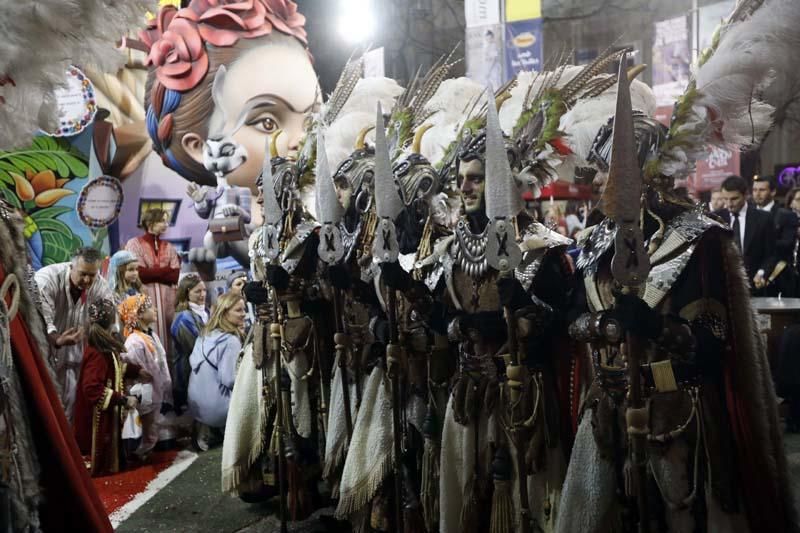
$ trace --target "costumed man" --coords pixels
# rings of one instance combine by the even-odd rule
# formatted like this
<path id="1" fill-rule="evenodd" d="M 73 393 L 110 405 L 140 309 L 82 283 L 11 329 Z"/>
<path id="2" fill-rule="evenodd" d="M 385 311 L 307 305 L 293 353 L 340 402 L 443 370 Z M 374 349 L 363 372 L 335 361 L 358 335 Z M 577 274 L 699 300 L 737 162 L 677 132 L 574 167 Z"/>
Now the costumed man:
<path id="1" fill-rule="evenodd" d="M 232 394 L 223 452 L 223 491 L 244 493 L 245 498 L 274 492 L 265 486 L 282 487 L 287 494 L 289 519 L 302 520 L 318 506 L 316 484 L 320 474 L 321 452 L 318 445 L 323 434 L 318 413 L 321 401 L 318 339 L 312 318 L 302 308 L 316 299 L 313 283 L 316 266 L 316 224 L 300 202 L 295 161 L 277 157 L 266 159 L 257 204 L 263 206 L 265 224 L 251 235 L 251 266 L 255 282 L 245 286 L 245 296 L 256 306 L 259 319 L 253 328 L 253 344 L 247 350 L 237 373 L 237 385 Z M 253 415 L 259 416 L 258 423 L 248 427 Z M 284 466 L 288 469 L 285 479 L 279 478 Z M 261 396 L 258 408 L 251 401 Z M 267 292 L 264 280 L 273 291 Z M 272 147 L 280 131 L 273 136 Z"/>
<path id="2" fill-rule="evenodd" d="M 47 334 L 54 351 L 56 375 L 56 381 L 60 390 L 61 400 L 68 422 L 72 422 L 79 372 L 84 351 L 84 330 L 88 322 L 88 307 L 98 301 L 108 299 L 113 301 L 114 297 L 106 281 L 98 275 L 103 256 L 95 248 L 85 247 L 77 250 L 73 255 L 71 262 L 56 264 L 45 267 L 36 272 L 35 278 L 42 297 L 42 310 L 47 329 Z"/>
<path id="3" fill-rule="evenodd" d="M 0 528 L 4 531 L 113 531 L 106 512 L 86 469 L 71 428 L 65 417 L 52 369 L 47 365 L 47 355 L 50 350 L 45 324 L 39 312 L 44 308 L 33 272 L 26 261 L 25 225 L 17 210 L 0 199 L 0 246 L 5 252 L 0 259 L 0 395 L 0 510 Z"/>
<path id="4" fill-rule="evenodd" d="M 512 531 L 517 523 L 533 521 L 545 528 L 552 518 L 566 458 L 559 427 L 557 365 L 553 357 L 553 344 L 569 291 L 570 277 L 563 249 L 570 242 L 521 214 L 521 193 L 512 177 L 495 108 L 488 107 L 487 129 L 463 135 L 457 158 L 457 180 L 465 212 L 455 225 L 455 234 L 436 245 L 434 253 L 422 262 L 422 267 L 432 269 L 425 276 L 437 278 L 436 299 L 446 302 L 447 333 L 458 354 L 456 378 L 442 426 L 439 483 L 440 531 Z M 518 265 L 504 264 L 502 277 L 490 263 L 495 217 L 503 212 L 512 231 L 503 237 L 508 244 L 493 253 L 525 254 Z M 510 389 L 502 369 L 513 364 L 516 369 L 529 369 L 514 375 L 523 392 L 515 398 L 520 409 L 513 413 L 506 411 Z M 516 472 L 537 472 L 521 491 Z M 526 434 L 516 433 L 520 421 L 526 420 Z M 512 331 L 517 347 L 508 341 L 507 330 Z M 525 463 L 516 470 L 513 464 L 521 459 Z M 532 400 L 538 396 L 546 399 L 541 404 Z M 513 354 L 503 363 L 503 353 Z M 495 151 L 488 151 L 491 137 Z M 521 506 L 521 493 L 528 500 Z M 504 307 L 510 311 L 504 318 Z"/>
<path id="5" fill-rule="evenodd" d="M 626 84 L 620 83 L 615 117 L 598 134 L 589 158 L 608 176 L 601 206 L 607 218 L 587 232 L 578 262 L 581 292 L 577 303 L 585 310 L 569 328 L 572 335 L 589 344 L 596 377 L 585 400 L 562 496 L 558 532 L 649 531 L 797 531 L 797 520 L 790 491 L 772 381 L 761 341 L 755 330 L 741 256 L 727 227 L 704 215 L 701 207 L 690 204 L 673 192 L 673 179 L 687 174 L 709 143 L 747 143 L 769 129 L 771 106 L 752 97 L 751 87 L 760 87 L 777 67 L 786 68 L 791 59 L 772 49 L 777 41 L 797 46 L 795 31 L 800 11 L 794 2 L 769 0 L 751 18 L 747 3 L 740 4 L 723 26 L 712 48 L 703 52 L 688 91 L 678 100 L 669 131 L 647 115 L 632 110 Z M 734 79 L 742 93 L 729 91 Z"/>
<path id="6" fill-rule="evenodd" d="M 485 89 L 466 78 L 444 80 L 424 109 L 425 122 L 415 131 L 411 146 L 405 149 L 392 168 L 395 187 L 403 207 L 397 219 L 398 262 L 381 262 L 382 296 L 386 301 L 389 289 L 397 294 L 396 319 L 402 354 L 404 414 L 402 471 L 403 507 L 407 528 L 418 518 L 424 519 L 424 526 L 429 532 L 438 530 L 438 497 L 439 423 L 444 417 L 449 381 L 454 371 L 454 364 L 444 327 L 431 327 L 424 318 L 432 316 L 440 319 L 442 310 L 432 308 L 440 304 L 433 301 L 429 290 L 415 265 L 432 253 L 435 243 L 452 233 L 454 219 L 452 201 L 448 194 L 455 184 L 447 179 L 457 134 L 464 119 L 463 110 L 477 103 Z"/>
<path id="7" fill-rule="evenodd" d="M 343 262 L 328 269 L 332 285 L 343 297 L 342 314 L 350 358 L 349 365 L 355 376 L 357 415 L 352 422 L 352 436 L 342 470 L 336 518 L 349 521 L 357 528 L 369 527 L 381 531 L 401 528 L 404 513 L 421 519 L 413 487 L 400 465 L 399 448 L 407 447 L 410 442 L 399 443 L 408 418 L 416 418 L 415 425 L 420 431 L 424 418 L 424 400 L 419 401 L 416 409 L 409 410 L 402 393 L 393 394 L 400 385 L 390 386 L 388 381 L 400 376 L 389 376 L 390 338 L 397 333 L 397 324 L 392 321 L 395 311 L 380 278 L 378 264 L 383 260 L 373 256 L 373 246 L 382 246 L 378 237 L 385 232 L 378 229 L 379 218 L 384 217 L 391 226 L 402 210 L 402 202 L 393 181 L 391 160 L 398 157 L 412 142 L 419 153 L 419 137 L 414 144 L 412 132 L 429 116 L 425 106 L 441 85 L 454 65 L 449 56 L 435 64 L 426 75 L 419 78 L 398 97 L 390 114 L 387 139 L 381 105 L 375 120 L 375 148 L 367 147 L 363 141 L 366 130 L 359 137 L 356 151 L 340 165 L 334 177 L 334 183 L 344 214 L 339 229 L 343 246 Z M 383 216 L 377 210 L 378 201 L 390 207 Z M 377 182 L 382 179 L 383 193 L 379 200 Z M 392 262 L 396 261 L 400 249 L 394 249 Z M 361 374 L 369 376 L 361 389 Z"/>
<path id="8" fill-rule="evenodd" d="M 530 220 L 521 205 L 522 189 L 530 189 L 534 195 L 559 176 L 570 177 L 575 157 L 558 125 L 567 110 L 579 100 L 599 97 L 611 87 L 617 77 L 598 74 L 622 54 L 608 50 L 587 66 L 561 68 L 541 74 L 524 73 L 509 87 L 499 89 L 496 98 L 503 105 L 499 121 L 494 101 L 465 123 L 456 151 L 456 174 L 465 214 L 456 223 L 453 236 L 436 243 L 432 254 L 418 263 L 422 279 L 439 294 L 433 299 L 446 302 L 446 329 L 458 354 L 458 370 L 442 428 L 439 482 L 440 531 L 470 530 L 553 529 L 558 513 L 558 501 L 572 436 L 570 421 L 578 368 L 572 367 L 565 318 L 573 281 L 565 250 L 571 241 Z M 509 138 L 503 139 L 500 122 Z"/>

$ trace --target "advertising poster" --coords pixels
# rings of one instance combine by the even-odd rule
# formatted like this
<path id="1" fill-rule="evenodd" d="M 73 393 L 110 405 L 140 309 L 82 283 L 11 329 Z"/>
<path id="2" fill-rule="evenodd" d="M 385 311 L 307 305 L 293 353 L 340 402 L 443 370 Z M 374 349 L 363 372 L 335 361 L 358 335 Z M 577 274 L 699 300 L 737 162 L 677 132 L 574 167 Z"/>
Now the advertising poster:
<path id="1" fill-rule="evenodd" d="M 739 151 L 735 149 L 715 147 L 709 147 L 709 153 L 706 158 L 697 162 L 695 175 L 689 179 L 693 189 L 697 191 L 704 191 L 718 188 L 725 179 L 732 174 L 739 175 L 740 169 L 740 155 Z"/>
<path id="2" fill-rule="evenodd" d="M 688 83 L 690 72 L 690 55 L 688 26 L 686 17 L 678 17 L 655 23 L 654 40 L 652 49 L 653 77 L 653 89 L 655 93 L 658 106 L 671 106 L 674 102 L 684 91 Z"/>
<path id="3" fill-rule="evenodd" d="M 521 71 L 541 70 L 542 64 L 542 19 L 506 22 L 505 41 L 505 81 L 510 80 L 516 74 Z"/>
<path id="4" fill-rule="evenodd" d="M 537 19 L 542 17 L 542 4 L 541 0 L 505 0 L 505 18 L 506 22 L 511 22 Z"/>
<path id="5" fill-rule="evenodd" d="M 499 87 L 503 82 L 502 65 L 503 59 L 502 54 L 503 48 L 502 27 L 501 23 L 484 26 L 466 28 L 466 56 L 467 76 L 480 85 L 485 86 Z"/>
<path id="6" fill-rule="evenodd" d="M 467 28 L 485 26 L 498 24 L 501 22 L 500 17 L 500 0 L 465 0 L 465 19 Z"/>

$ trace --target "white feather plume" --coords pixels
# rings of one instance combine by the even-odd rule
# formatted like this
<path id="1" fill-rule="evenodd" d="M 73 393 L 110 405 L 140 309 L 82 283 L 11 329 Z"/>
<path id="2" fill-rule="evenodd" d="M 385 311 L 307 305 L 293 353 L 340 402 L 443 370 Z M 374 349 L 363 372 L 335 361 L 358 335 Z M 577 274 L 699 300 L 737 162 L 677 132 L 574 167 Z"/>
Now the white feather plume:
<path id="1" fill-rule="evenodd" d="M 510 97 L 503 105 L 499 113 L 501 128 L 506 135 L 511 135 L 523 111 L 523 102 L 528 94 L 536 94 L 543 85 L 552 79 L 554 72 L 540 72 L 524 71 L 517 74 L 516 84 L 510 92 Z M 559 88 L 565 85 L 581 72 L 583 66 L 566 66 L 554 87 Z"/>
<path id="2" fill-rule="evenodd" d="M 480 108 L 481 102 L 485 100 L 485 88 L 479 84 L 465 77 L 445 80 L 425 107 L 426 111 L 432 114 L 424 123 L 433 126 L 422 138 L 421 153 L 428 161 L 435 165 L 440 162 L 451 143 L 455 140 L 462 125 L 473 106 Z"/>
<path id="3" fill-rule="evenodd" d="M 615 114 L 616 104 L 617 86 L 615 84 L 597 97 L 581 99 L 566 113 L 561 117 L 559 129 L 567 134 L 566 141 L 568 145 L 577 157 L 576 165 L 583 165 L 599 130 Z M 648 85 L 638 80 L 632 80 L 630 87 L 632 108 L 653 117 L 656 111 L 656 102 L 654 93 Z"/>
<path id="4" fill-rule="evenodd" d="M 373 122 L 377 103 L 379 100 L 384 111 L 392 109 L 395 99 L 403 92 L 403 88 L 393 79 L 382 77 L 371 77 L 360 79 L 349 98 L 342 108 L 340 116 L 357 111 L 369 113 Z"/>
<path id="5" fill-rule="evenodd" d="M 696 160 L 705 157 L 709 145 L 724 145 L 742 147 L 753 147 L 759 144 L 772 125 L 774 108 L 783 106 L 797 94 L 771 91 L 769 102 L 762 97 L 778 73 L 795 72 L 798 65 L 796 55 L 800 45 L 800 4 L 795 0 L 767 0 L 750 18 L 728 25 L 722 32 L 716 51 L 693 73 L 697 94 L 688 117 L 672 129 L 671 134 L 681 133 L 688 139 L 662 154 L 659 169 L 663 174 L 673 176 L 688 172 Z"/>
<path id="6" fill-rule="evenodd" d="M 0 32 L 3 36 L 0 46 L 0 74 L 12 78 L 15 85 L 8 83 L 0 88 L 0 94 L 6 103 L 0 103 L 0 151 L 28 144 L 39 129 L 54 129 L 57 119 L 54 92 L 66 80 L 65 75 L 70 64 L 91 65 L 104 72 L 114 72 L 124 63 L 125 55 L 115 48 L 116 42 L 132 28 L 140 26 L 148 10 L 155 11 L 155 0 L 127 0 L 123 2 L 110 2 L 106 0 L 37 0 L 33 2 L 21 2 L 14 0 L 0 0 Z"/>

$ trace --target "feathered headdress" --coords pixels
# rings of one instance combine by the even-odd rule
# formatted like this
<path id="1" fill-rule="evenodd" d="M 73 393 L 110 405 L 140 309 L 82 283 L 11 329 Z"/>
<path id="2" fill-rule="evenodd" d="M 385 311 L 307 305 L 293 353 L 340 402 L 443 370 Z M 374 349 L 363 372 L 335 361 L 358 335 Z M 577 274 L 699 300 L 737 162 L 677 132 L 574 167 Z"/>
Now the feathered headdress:
<path id="1" fill-rule="evenodd" d="M 794 0 L 753 0 L 740 2 L 730 17 L 716 31 L 710 47 L 702 52 L 693 70 L 693 78 L 685 92 L 676 103 L 667 139 L 658 157 L 645 167 L 645 180 L 669 182 L 692 171 L 694 162 L 705 157 L 709 146 L 732 146 L 745 148 L 757 146 L 772 125 L 774 106 L 783 104 L 795 94 L 777 94 L 774 101 L 766 102 L 762 95 L 764 90 L 773 80 L 776 73 L 796 70 L 796 53 L 800 46 L 800 33 L 796 30 L 800 24 L 800 9 Z"/>
<path id="2" fill-rule="evenodd" d="M 115 73 L 127 58 L 116 47 L 116 42 L 139 22 L 148 9 L 152 9 L 154 1 L 134 0 L 123 2 L 108 2 L 104 0 L 38 0 L 34 2 L 20 2 L 8 1 L 0 3 L 0 27 L 3 37 L 0 47 L 0 124 L 0 150 L 7 150 L 27 144 L 39 130 L 52 131 L 58 127 L 58 112 L 55 99 L 55 90 L 66 82 L 66 73 L 70 65 L 91 65 L 102 71 Z"/>

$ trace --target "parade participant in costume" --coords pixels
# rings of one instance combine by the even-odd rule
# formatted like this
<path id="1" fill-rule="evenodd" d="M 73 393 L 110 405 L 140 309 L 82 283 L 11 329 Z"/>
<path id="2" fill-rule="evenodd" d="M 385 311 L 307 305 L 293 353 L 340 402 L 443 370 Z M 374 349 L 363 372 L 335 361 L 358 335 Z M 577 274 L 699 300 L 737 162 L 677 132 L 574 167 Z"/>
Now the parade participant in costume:
<path id="1" fill-rule="evenodd" d="M 512 249 L 525 250 L 525 255 L 514 276 L 498 276 L 497 267 L 490 267 L 493 219 L 486 218 L 489 207 L 508 214 L 521 212 L 520 192 L 512 178 L 494 107 L 488 107 L 487 129 L 463 136 L 457 156 L 458 182 L 465 213 L 456 224 L 454 235 L 435 245 L 435 252 L 422 262 L 433 270 L 425 275 L 434 279 L 447 307 L 444 322 L 458 353 L 458 371 L 442 426 L 439 483 L 440 530 L 512 530 L 518 522 L 527 531 L 532 522 L 545 529 L 556 514 L 553 494 L 558 492 L 567 450 L 559 423 L 559 362 L 553 351 L 559 317 L 564 311 L 564 298 L 570 288 L 568 267 L 562 258 L 568 241 L 520 214 L 514 218 L 521 236 L 508 235 Z M 520 412 L 507 413 L 505 408 L 513 391 L 498 370 L 494 357 L 510 352 L 507 369 L 529 369 L 513 375 L 524 394 L 513 399 L 521 406 Z M 523 459 L 525 472 L 537 472 L 525 486 L 527 502 L 521 507 L 518 471 L 513 466 Z M 506 328 L 514 332 L 519 353 L 506 337 Z M 526 421 L 525 436 L 515 434 L 520 418 Z M 538 405 L 531 400 L 538 395 L 550 400 Z M 505 202 L 502 208 L 492 207 L 491 198 Z M 501 310 L 506 309 L 506 318 L 517 324 L 506 324 Z M 495 153 L 489 152 L 492 138 L 497 146 Z M 529 444 L 528 453 L 520 451 Z M 496 483 L 492 492 L 492 475 Z"/>
<path id="2" fill-rule="evenodd" d="M 304 17 L 291 0 L 248 0 L 219 6 L 204 0 L 193 0 L 183 9 L 166 6 L 162 8 L 150 28 L 140 33 L 140 37 L 150 48 L 148 63 L 152 68 L 149 77 L 152 84 L 146 99 L 148 129 L 154 148 L 166 165 L 190 181 L 203 186 L 218 186 L 214 167 L 205 165 L 204 157 L 209 141 L 220 143 L 221 138 L 212 138 L 213 134 L 228 133 L 244 160 L 224 175 L 226 186 L 247 188 L 256 195 L 256 182 L 266 155 L 263 149 L 268 138 L 279 129 L 284 131 L 276 147 L 282 156 L 297 154 L 304 129 L 306 116 L 317 107 L 320 93 L 307 46 Z M 212 98 L 212 86 L 222 65 L 227 68 L 226 83 L 217 98 Z M 192 254 L 201 260 L 211 259 L 204 254 Z M 259 219 L 252 219 L 255 225 L 261 224 Z"/>
<path id="3" fill-rule="evenodd" d="M 381 281 L 386 287 L 382 290 L 384 302 L 391 289 L 397 295 L 396 316 L 397 328 L 404 354 L 401 401 L 405 409 L 403 436 L 402 480 L 404 524 L 412 525 L 424 520 L 427 530 L 436 530 L 438 526 L 436 465 L 438 461 L 438 433 L 435 429 L 436 421 L 443 419 L 447 396 L 448 381 L 453 372 L 446 335 L 438 333 L 423 320 L 433 303 L 428 290 L 418 278 L 422 277 L 414 268 L 415 264 L 432 253 L 434 244 L 451 233 L 454 221 L 448 195 L 444 190 L 451 185 L 447 180 L 449 163 L 456 137 L 464 120 L 464 110 L 474 106 L 484 91 L 482 87 L 464 78 L 444 80 L 424 108 L 425 123 L 416 130 L 411 146 L 404 151 L 392 169 L 395 186 L 389 197 L 399 196 L 402 207 L 397 219 L 398 261 L 381 263 Z"/>
<path id="4" fill-rule="evenodd" d="M 189 359 L 191 371 L 189 376 L 188 393 L 189 412 L 196 422 L 195 445 L 202 451 L 207 451 L 209 445 L 208 436 L 209 430 L 221 431 L 225 426 L 231 394 L 236 376 L 236 365 L 241 349 L 241 331 L 246 313 L 244 300 L 240 294 L 231 292 L 224 295 L 217 300 L 214 310 L 202 334 L 197 340 Z"/>
<path id="5" fill-rule="evenodd" d="M 143 285 L 139 276 L 138 267 L 138 259 L 134 254 L 126 250 L 121 250 L 113 254 L 109 262 L 107 279 L 109 287 L 115 296 L 115 303 L 119 304 L 125 297 L 141 293 L 143 289 Z"/>
<path id="6" fill-rule="evenodd" d="M 0 258 L 0 380 L 4 384 L 0 389 L 0 455 L 2 464 L 9 466 L 0 470 L 0 507 L 5 510 L 0 515 L 0 529 L 15 531 L 40 530 L 46 532 L 68 529 L 76 531 L 113 531 L 102 503 L 85 467 L 71 428 L 64 415 L 52 370 L 47 364 L 49 344 L 46 334 L 46 325 L 40 314 L 41 304 L 39 290 L 32 271 L 26 262 L 25 225 L 17 210 L 0 199 L 0 248 L 6 252 Z"/>
<path id="7" fill-rule="evenodd" d="M 81 368 L 77 392 L 74 427 L 76 440 L 82 453 L 87 459 L 87 464 L 92 476 L 117 473 L 122 469 L 121 424 L 123 407 L 135 409 L 138 403 L 134 396 L 124 395 L 125 379 L 149 380 L 150 375 L 135 364 L 127 364 L 121 361 L 120 354 L 126 351 L 125 346 L 111 330 L 115 323 L 116 312 L 114 302 L 102 300 L 91 305 L 89 309 L 90 323 L 87 328 L 87 344 Z"/>
<path id="8" fill-rule="evenodd" d="M 673 180 L 688 173 L 709 143 L 745 144 L 758 141 L 769 126 L 771 106 L 752 97 L 774 70 L 789 68 L 792 54 L 781 54 L 782 46 L 797 47 L 796 27 L 800 11 L 793 2 L 773 0 L 750 16 L 759 3 L 741 3 L 719 32 L 711 48 L 701 54 L 695 76 L 677 104 L 669 131 L 648 116 L 632 111 L 624 84 L 619 85 L 617 110 L 612 122 L 599 132 L 590 158 L 608 175 L 602 205 L 608 216 L 584 240 L 578 265 L 582 289 L 579 301 L 587 310 L 569 327 L 572 334 L 590 345 L 596 376 L 586 399 L 561 500 L 562 509 L 582 509 L 581 513 L 561 513 L 556 530 L 593 532 L 627 530 L 656 531 L 798 531 L 790 490 L 768 362 L 755 329 L 741 257 L 727 228 L 673 193 Z"/>
<path id="9" fill-rule="evenodd" d="M 174 407 L 177 411 L 181 411 L 186 407 L 190 368 L 189 357 L 193 350 L 196 341 L 209 318 L 209 312 L 206 306 L 206 286 L 197 274 L 189 274 L 182 278 L 178 285 L 176 314 L 170 330 L 173 343 L 174 355 L 171 365 L 172 370 Z"/>
<path id="10" fill-rule="evenodd" d="M 139 366 L 152 376 L 152 393 L 150 405 L 142 403 L 138 408 L 142 424 L 142 441 L 134 453 L 141 459 L 146 458 L 158 442 L 160 427 L 168 424 L 164 415 L 173 406 L 172 394 L 172 386 L 166 353 L 158 335 L 153 329 L 157 319 L 156 311 L 149 298 L 144 295 L 136 295 L 125 298 L 118 308 L 120 318 L 124 325 L 125 347 L 126 351 L 122 358 L 125 362 Z"/>
<path id="11" fill-rule="evenodd" d="M 55 352 L 56 383 L 61 390 L 61 400 L 68 421 L 72 421 L 78 376 L 84 350 L 83 332 L 88 321 L 88 306 L 102 299 L 113 299 L 113 295 L 104 279 L 98 274 L 102 256 L 96 249 L 85 247 L 76 251 L 71 262 L 52 265 L 43 268 L 36 272 L 35 278 L 42 295 L 42 310 L 47 328 L 47 333 Z"/>
<path id="12" fill-rule="evenodd" d="M 379 139 L 384 139 L 379 167 L 377 158 L 379 154 L 370 150 L 361 142 L 351 157 L 341 164 L 334 177 L 336 192 L 345 211 L 340 227 L 343 244 L 343 262 L 329 269 L 331 283 L 343 296 L 343 331 L 349 335 L 349 348 L 355 357 L 350 362 L 356 377 L 357 388 L 361 386 L 359 374 L 370 374 L 362 390 L 356 389 L 356 404 L 360 407 L 352 426 L 352 438 L 348 448 L 339 486 L 339 501 L 336 512 L 337 518 L 350 520 L 356 528 L 368 525 L 376 529 L 401 528 L 404 512 L 422 516 L 410 493 L 406 499 L 411 506 L 402 507 L 403 492 L 415 492 L 409 487 L 404 490 L 400 465 L 401 458 L 395 449 L 395 441 L 399 442 L 401 411 L 406 410 L 406 401 L 398 394 L 394 399 L 387 380 L 385 351 L 391 322 L 386 319 L 395 312 L 389 309 L 379 277 L 379 270 L 373 256 L 378 220 L 374 199 L 375 181 L 380 170 L 388 201 L 402 207 L 391 171 L 391 159 L 396 158 L 414 142 L 412 133 L 430 115 L 425 107 L 455 64 L 447 56 L 433 66 L 426 75 L 414 80 L 398 99 L 390 114 L 388 139 L 383 127 L 384 119 L 380 112 L 376 120 L 376 149 Z M 412 414 L 421 428 L 424 407 L 424 400 Z M 395 503 L 391 513 L 389 503 Z M 414 147 L 419 151 L 419 141 Z"/>
<path id="13" fill-rule="evenodd" d="M 161 237 L 168 227 L 168 213 L 162 209 L 155 208 L 144 212 L 139 226 L 145 230 L 145 234 L 131 239 L 125 244 L 125 249 L 135 255 L 139 263 L 139 274 L 143 284 L 143 293 L 149 297 L 156 311 L 155 330 L 159 338 L 165 340 L 167 353 L 172 349 L 168 333 L 174 316 L 176 287 L 180 273 L 180 259 L 175 248 L 171 243 L 163 241 Z"/>

